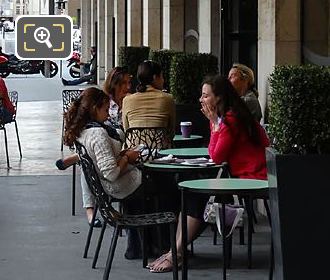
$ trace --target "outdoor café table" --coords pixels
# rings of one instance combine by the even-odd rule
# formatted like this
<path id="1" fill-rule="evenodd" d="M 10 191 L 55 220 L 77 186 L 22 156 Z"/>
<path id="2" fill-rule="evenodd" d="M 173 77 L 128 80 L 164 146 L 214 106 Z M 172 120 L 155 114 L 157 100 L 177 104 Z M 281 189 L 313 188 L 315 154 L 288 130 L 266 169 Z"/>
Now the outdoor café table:
<path id="1" fill-rule="evenodd" d="M 190 158 L 205 157 L 209 157 L 208 150 L 208 148 L 202 147 L 200 148 L 187 148 L 167 149 L 161 150 L 158 152 L 161 156 L 165 156 L 170 154 L 178 158 Z"/>
<path id="2" fill-rule="evenodd" d="M 203 138 L 203 136 L 197 135 L 191 135 L 189 138 L 185 137 L 184 137 L 180 134 L 176 134 L 173 139 L 174 147 L 179 148 L 198 147 L 202 146 Z"/>
<path id="3" fill-rule="evenodd" d="M 205 193 L 210 195 L 239 195 L 247 197 L 256 196 L 262 196 L 268 194 L 268 181 L 264 180 L 228 178 L 218 178 L 216 179 L 203 179 L 184 181 L 179 183 L 178 185 L 181 190 L 181 214 L 182 220 L 181 224 L 182 228 L 182 259 L 183 263 L 182 266 L 182 280 L 188 280 L 187 253 L 187 218 L 185 202 L 185 192 Z M 248 229 L 249 243 L 248 250 L 249 266 L 250 268 L 251 252 L 252 226 L 252 219 L 251 215 L 248 215 Z M 223 246 L 223 280 L 226 280 L 226 246 L 225 242 L 226 242 L 225 234 L 222 234 Z M 225 229 L 225 203 L 222 202 L 222 213 L 221 228 Z"/>

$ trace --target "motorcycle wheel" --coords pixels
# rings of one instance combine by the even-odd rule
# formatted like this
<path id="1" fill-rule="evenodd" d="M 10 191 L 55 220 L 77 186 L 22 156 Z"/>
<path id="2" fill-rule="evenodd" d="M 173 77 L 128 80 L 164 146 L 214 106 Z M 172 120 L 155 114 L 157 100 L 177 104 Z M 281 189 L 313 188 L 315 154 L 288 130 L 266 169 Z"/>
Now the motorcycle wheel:
<path id="1" fill-rule="evenodd" d="M 5 71 L 2 71 L 4 72 L 0 72 L 0 77 L 3 78 L 7 78 L 5 77 L 9 76 L 10 72 L 8 71 L 9 72 Z"/>
<path id="2" fill-rule="evenodd" d="M 71 77 L 76 78 L 80 78 L 80 73 L 73 69 L 73 67 L 71 67 L 70 66 L 69 73 L 71 76 Z"/>
<path id="3" fill-rule="evenodd" d="M 55 77 L 58 72 L 58 67 L 56 63 L 52 61 L 50 61 L 50 78 Z M 41 73 L 45 76 L 44 66 L 43 68 L 42 66 Z"/>

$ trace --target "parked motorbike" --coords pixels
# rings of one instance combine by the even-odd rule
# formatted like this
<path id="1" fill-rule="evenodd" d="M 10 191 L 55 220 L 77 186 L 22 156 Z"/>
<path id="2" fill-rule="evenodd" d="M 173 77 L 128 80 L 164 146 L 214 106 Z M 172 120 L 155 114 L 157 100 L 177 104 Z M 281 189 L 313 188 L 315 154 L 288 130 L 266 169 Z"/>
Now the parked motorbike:
<path id="1" fill-rule="evenodd" d="M 22 60 L 18 59 L 15 55 L 4 54 L 0 54 L 0 76 L 4 78 L 8 76 L 10 73 L 15 74 L 37 74 L 41 72 L 45 77 L 45 61 L 43 60 Z M 56 63 L 52 61 L 50 61 L 50 76 L 51 78 L 55 76 L 58 72 L 58 67 Z"/>
<path id="2" fill-rule="evenodd" d="M 67 60 L 68 62 L 67 66 L 69 69 L 69 74 L 74 78 L 79 78 L 81 73 L 80 72 L 80 56 L 79 52 L 73 51 L 73 53 L 71 57 Z"/>

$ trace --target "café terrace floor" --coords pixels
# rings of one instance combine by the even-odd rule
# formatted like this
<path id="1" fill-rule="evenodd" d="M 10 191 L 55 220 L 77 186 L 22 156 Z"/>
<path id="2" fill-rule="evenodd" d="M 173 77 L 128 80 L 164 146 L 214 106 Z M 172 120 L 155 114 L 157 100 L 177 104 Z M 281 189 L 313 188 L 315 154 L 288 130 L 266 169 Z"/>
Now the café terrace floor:
<path id="1" fill-rule="evenodd" d="M 76 205 L 76 216 L 71 216 L 71 170 L 59 171 L 55 168 L 54 161 L 62 156 L 60 149 L 60 142 L 62 119 L 60 101 L 42 101 L 38 102 L 21 102 L 17 119 L 22 146 L 23 158 L 19 162 L 19 158 L 14 125 L 8 125 L 7 132 L 9 143 L 10 163 L 12 167 L 8 172 L 6 165 L 3 138 L 3 133 L 0 132 L 0 273 L 0 280 L 41 280 L 102 279 L 112 229 L 106 231 L 104 242 L 101 250 L 97 269 L 91 269 L 91 259 L 100 230 L 96 229 L 92 241 L 89 255 L 87 259 L 82 258 L 84 244 L 88 228 L 84 212 L 81 206 L 81 196 L 78 178 L 77 182 Z M 238 245 L 238 230 L 234 235 L 233 255 L 231 269 L 227 270 L 228 274 L 227 279 L 244 280 L 268 280 L 270 229 L 264 216 L 258 215 L 258 220 L 253 237 L 253 269 L 247 269 L 247 245 Z M 189 261 L 189 279 L 222 279 L 222 248 L 219 237 L 218 245 L 212 245 L 212 232 L 209 228 L 194 242 L 195 254 Z M 119 238 L 110 279 L 172 279 L 172 273 L 151 273 L 146 269 L 142 269 L 142 260 L 126 260 L 123 256 L 127 239 L 123 236 Z M 70 154 L 69 150 L 65 147 L 64 154 Z"/>

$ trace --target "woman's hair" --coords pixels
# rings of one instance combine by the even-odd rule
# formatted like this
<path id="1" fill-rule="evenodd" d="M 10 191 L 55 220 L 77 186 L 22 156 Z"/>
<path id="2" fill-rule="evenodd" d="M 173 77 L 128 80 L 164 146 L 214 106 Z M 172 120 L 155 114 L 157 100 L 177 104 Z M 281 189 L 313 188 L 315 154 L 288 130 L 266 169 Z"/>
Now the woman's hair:
<path id="1" fill-rule="evenodd" d="M 102 107 L 105 103 L 109 103 L 109 96 L 107 95 L 101 90 L 95 87 L 91 87 L 84 90 L 78 99 L 73 101 L 68 111 L 64 113 L 65 125 L 64 143 L 68 146 L 73 146 L 74 142 L 80 135 L 87 123 L 91 121 L 95 120 L 96 114 L 96 109 Z"/>
<path id="2" fill-rule="evenodd" d="M 110 98 L 115 99 L 115 94 L 116 86 L 121 85 L 123 80 L 125 76 L 129 74 L 127 69 L 126 67 L 122 67 L 116 66 L 118 67 L 114 67 L 107 76 L 103 86 L 103 90 L 106 94 L 110 96 Z"/>
<path id="3" fill-rule="evenodd" d="M 237 69 L 239 72 L 243 80 L 248 80 L 248 90 L 251 90 L 258 98 L 258 92 L 255 88 L 254 86 L 255 84 L 255 80 L 253 70 L 244 64 L 234 63 L 232 67 L 232 69 Z"/>
<path id="4" fill-rule="evenodd" d="M 230 81 L 224 76 L 217 75 L 215 76 L 209 76 L 204 80 L 203 84 L 207 84 L 211 87 L 212 91 L 216 97 L 220 97 L 217 103 L 217 111 L 218 115 L 224 117 L 224 123 L 228 124 L 225 117 L 227 112 L 231 110 L 234 114 L 238 120 L 239 124 L 247 133 L 250 137 L 251 141 L 255 144 L 260 144 L 260 137 L 259 132 L 257 128 L 256 122 L 254 118 L 246 105 L 235 90 Z"/>
<path id="5" fill-rule="evenodd" d="M 147 85 L 151 85 L 154 79 L 154 75 L 159 76 L 160 76 L 162 72 L 162 68 L 159 64 L 155 62 L 150 60 L 147 60 L 139 64 L 137 72 L 138 87 L 137 85 L 136 90 L 138 92 L 145 92 L 147 87 Z"/>

